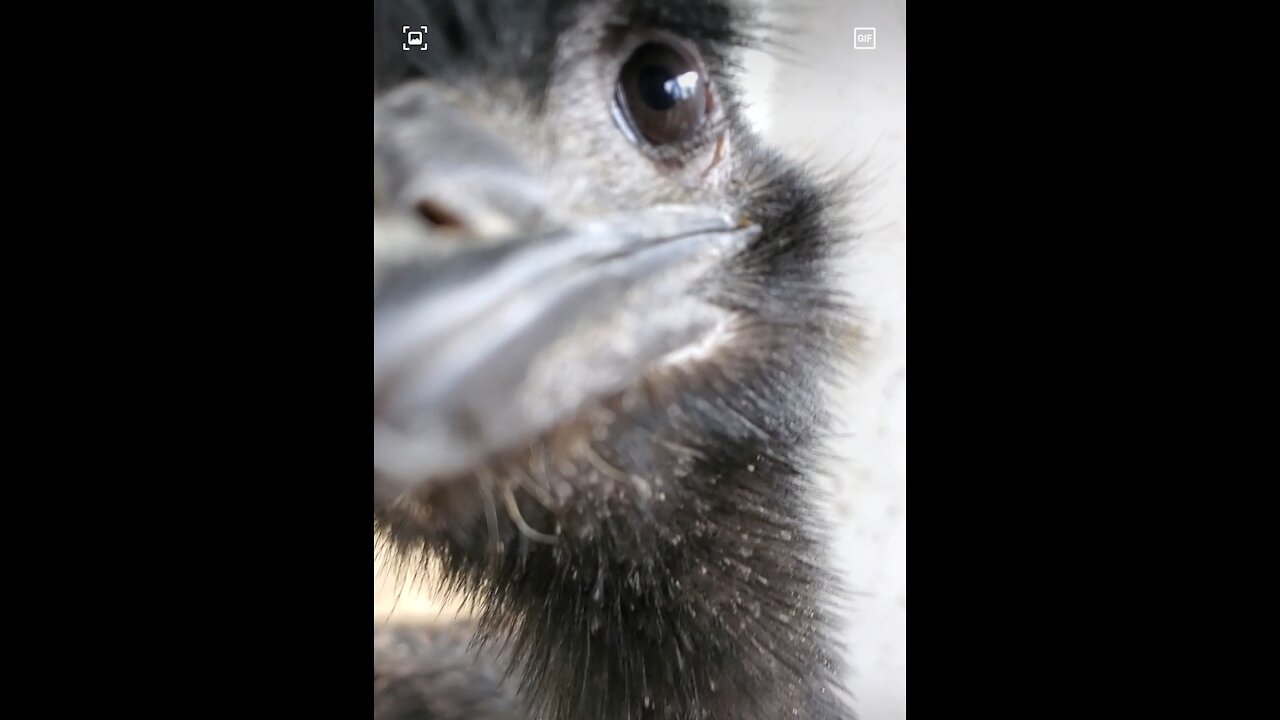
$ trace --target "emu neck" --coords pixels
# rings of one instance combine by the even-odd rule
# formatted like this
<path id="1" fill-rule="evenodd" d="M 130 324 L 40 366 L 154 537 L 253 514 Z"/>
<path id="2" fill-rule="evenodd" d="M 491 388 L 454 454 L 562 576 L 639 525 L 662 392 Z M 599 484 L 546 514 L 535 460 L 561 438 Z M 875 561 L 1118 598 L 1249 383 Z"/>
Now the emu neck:
<path id="1" fill-rule="evenodd" d="M 819 600 L 831 591 L 831 581 L 819 564 L 817 540 L 802 518 L 810 517 L 803 478 L 781 474 L 765 479 L 768 468 L 754 467 L 707 481 L 707 491 L 682 494 L 686 522 L 639 549 L 623 533 L 605 534 L 592 545 L 549 548 L 508 562 L 499 575 L 488 577 L 483 589 L 482 635 L 494 641 L 509 637 L 509 651 L 534 717 L 560 720 L 587 718 L 717 718 L 741 720 L 791 718 L 845 718 L 832 650 L 825 644 L 832 625 Z"/>

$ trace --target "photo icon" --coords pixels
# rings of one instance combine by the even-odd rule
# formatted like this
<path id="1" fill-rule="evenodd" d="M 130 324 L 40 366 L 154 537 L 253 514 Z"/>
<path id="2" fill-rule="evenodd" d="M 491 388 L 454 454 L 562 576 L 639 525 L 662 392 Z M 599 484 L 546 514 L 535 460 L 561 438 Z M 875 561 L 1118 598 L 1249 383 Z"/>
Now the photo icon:
<path id="1" fill-rule="evenodd" d="M 411 30 L 411 26 L 402 26 L 402 32 L 406 35 L 405 40 L 402 44 L 402 49 L 406 51 L 415 48 L 426 51 L 428 48 L 425 38 L 428 30 L 427 26 L 418 26 L 421 30 Z"/>

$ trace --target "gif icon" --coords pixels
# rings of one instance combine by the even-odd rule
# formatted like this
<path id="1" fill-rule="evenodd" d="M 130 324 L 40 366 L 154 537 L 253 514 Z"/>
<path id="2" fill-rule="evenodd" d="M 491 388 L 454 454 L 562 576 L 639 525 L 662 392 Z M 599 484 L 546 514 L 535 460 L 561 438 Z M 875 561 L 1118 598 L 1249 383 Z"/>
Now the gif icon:
<path id="1" fill-rule="evenodd" d="M 410 30 L 411 26 L 403 26 L 402 31 L 406 36 L 405 40 L 402 44 L 403 50 L 408 51 L 413 47 L 424 51 L 428 49 L 428 45 L 425 39 L 428 30 L 427 26 L 419 26 L 422 30 Z"/>
<path id="2" fill-rule="evenodd" d="M 855 28 L 855 42 L 854 49 L 876 49 L 876 28 Z"/>

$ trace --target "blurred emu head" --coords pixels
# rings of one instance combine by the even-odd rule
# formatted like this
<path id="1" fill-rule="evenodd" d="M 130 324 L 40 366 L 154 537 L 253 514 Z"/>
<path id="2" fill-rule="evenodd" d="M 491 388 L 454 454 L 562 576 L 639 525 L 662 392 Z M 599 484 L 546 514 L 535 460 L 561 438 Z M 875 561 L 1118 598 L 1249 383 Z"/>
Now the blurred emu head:
<path id="1" fill-rule="evenodd" d="M 713 0 L 472 0 L 375 2 L 375 526 L 389 548 L 440 563 L 445 590 L 463 593 L 480 605 L 482 639 L 503 638 L 533 716 L 559 718 L 847 718 L 824 600 L 835 585 L 822 568 L 821 529 L 811 506 L 814 450 L 825 423 L 819 390 L 833 370 L 848 313 L 833 287 L 832 256 L 841 238 L 830 205 L 836 189 L 763 147 L 744 121 L 736 78 L 738 51 L 758 41 L 762 28 L 745 8 Z M 406 33 L 426 26 L 425 46 L 408 45 Z"/>

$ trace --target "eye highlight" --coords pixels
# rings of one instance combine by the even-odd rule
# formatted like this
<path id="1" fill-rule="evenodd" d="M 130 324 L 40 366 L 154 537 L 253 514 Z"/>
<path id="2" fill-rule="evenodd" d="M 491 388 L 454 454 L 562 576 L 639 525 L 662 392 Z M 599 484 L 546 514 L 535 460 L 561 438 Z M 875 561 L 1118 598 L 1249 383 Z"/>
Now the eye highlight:
<path id="1" fill-rule="evenodd" d="M 664 42 L 650 42 L 639 46 L 621 68 L 614 100 L 636 137 L 654 146 L 670 145 L 690 140 L 702 129 L 712 108 L 712 95 L 708 87 L 707 79 L 699 61 L 687 51 Z"/>

